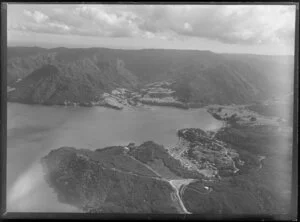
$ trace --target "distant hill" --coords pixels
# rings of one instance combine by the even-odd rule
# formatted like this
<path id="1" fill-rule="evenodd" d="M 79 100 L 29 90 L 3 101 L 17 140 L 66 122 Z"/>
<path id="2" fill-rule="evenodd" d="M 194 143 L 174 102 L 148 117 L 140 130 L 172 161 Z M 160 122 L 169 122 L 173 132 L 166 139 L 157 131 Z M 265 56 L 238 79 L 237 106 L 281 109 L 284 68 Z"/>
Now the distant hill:
<path id="1" fill-rule="evenodd" d="M 293 82 L 293 58 L 289 56 L 269 56 L 240 54 L 219 54 L 208 51 L 151 49 L 135 50 L 129 50 L 98 48 L 61 48 L 46 49 L 35 47 L 8 47 L 8 68 L 8 86 L 16 88 L 7 95 L 9 100 L 37 103 L 41 101 L 47 101 L 51 104 L 61 103 L 62 99 L 73 101 L 89 101 L 103 92 L 110 92 L 113 88 L 121 87 L 132 89 L 150 83 L 160 81 L 175 81 L 174 88 L 176 96 L 188 102 L 195 103 L 210 104 L 214 103 L 221 104 L 229 104 L 233 103 L 240 104 L 251 102 L 291 91 Z M 58 68 L 59 78 L 49 80 L 45 76 L 37 74 L 47 70 L 48 64 Z M 65 85 L 61 89 L 53 85 Z M 33 89 L 28 85 L 33 84 Z M 53 88 L 47 86 L 52 84 Z"/>
<path id="2" fill-rule="evenodd" d="M 47 56 L 41 55 L 35 56 L 25 61 L 31 61 L 33 65 L 28 65 L 27 69 L 30 73 L 26 75 L 25 69 L 20 69 L 20 75 L 25 77 L 14 82 L 11 85 L 14 90 L 9 93 L 8 100 L 13 101 L 27 103 L 33 103 L 53 105 L 56 104 L 63 105 L 66 100 L 75 103 L 83 104 L 90 101 L 97 101 L 103 92 L 112 90 L 118 87 L 134 88 L 137 83 L 136 77 L 124 68 L 122 60 L 113 60 L 105 62 L 94 61 L 93 59 L 89 58 L 67 63 L 60 61 L 53 57 L 50 57 L 54 54 L 48 54 Z"/>
<path id="3" fill-rule="evenodd" d="M 33 55 L 47 51 L 47 49 L 39 47 L 9 47 L 7 51 L 7 58 L 10 59 L 10 58 L 26 56 Z"/>

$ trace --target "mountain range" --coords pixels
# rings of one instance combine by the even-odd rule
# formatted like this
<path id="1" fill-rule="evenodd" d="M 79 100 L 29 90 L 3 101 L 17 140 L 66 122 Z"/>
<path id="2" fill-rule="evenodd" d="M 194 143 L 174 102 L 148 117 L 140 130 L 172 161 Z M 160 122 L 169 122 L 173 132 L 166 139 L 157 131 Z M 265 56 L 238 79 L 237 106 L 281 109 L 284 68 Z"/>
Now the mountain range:
<path id="1" fill-rule="evenodd" d="M 207 105 L 212 104 L 243 104 L 265 99 L 281 94 L 290 92 L 292 89 L 294 68 L 292 56 L 271 56 L 240 54 L 220 54 L 209 51 L 152 49 L 128 50 L 101 48 L 57 48 L 49 49 L 34 47 L 8 47 L 7 54 L 7 82 L 10 89 L 8 93 L 8 101 L 39 104 L 62 104 L 66 101 L 82 104 L 100 100 L 103 93 L 108 93 L 117 88 L 125 88 L 137 92 L 147 84 L 155 82 L 168 81 L 173 82 L 172 88 L 175 92 L 174 95 L 177 99 L 186 103 Z"/>

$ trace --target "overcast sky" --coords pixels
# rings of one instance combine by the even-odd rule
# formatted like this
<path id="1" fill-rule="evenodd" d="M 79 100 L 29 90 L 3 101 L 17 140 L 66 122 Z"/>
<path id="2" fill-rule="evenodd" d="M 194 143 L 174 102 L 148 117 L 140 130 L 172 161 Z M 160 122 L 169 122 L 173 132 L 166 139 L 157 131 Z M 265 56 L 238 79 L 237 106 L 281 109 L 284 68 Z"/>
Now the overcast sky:
<path id="1" fill-rule="evenodd" d="M 292 5 L 230 5 L 110 5 L 74 4 L 70 5 L 48 4 L 9 4 L 7 14 L 8 29 L 7 36 L 8 45 L 52 47 L 97 47 L 120 48 L 163 48 L 209 50 L 216 52 L 265 54 L 294 54 L 295 18 L 296 7 Z"/>

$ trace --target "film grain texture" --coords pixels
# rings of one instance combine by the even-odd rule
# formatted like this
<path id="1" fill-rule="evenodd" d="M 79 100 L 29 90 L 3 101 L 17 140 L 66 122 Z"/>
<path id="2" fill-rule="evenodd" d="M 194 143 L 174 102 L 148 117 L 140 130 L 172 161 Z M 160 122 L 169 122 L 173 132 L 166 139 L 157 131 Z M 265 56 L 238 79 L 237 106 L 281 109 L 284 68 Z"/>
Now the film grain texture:
<path id="1" fill-rule="evenodd" d="M 46 4 L 8 4 L 7 17 L 7 181 L 7 212 L 42 212 L 168 214 L 220 215 L 225 217 L 235 215 L 290 215 L 292 194 L 294 66 L 295 22 L 296 5 L 132 5 Z"/>

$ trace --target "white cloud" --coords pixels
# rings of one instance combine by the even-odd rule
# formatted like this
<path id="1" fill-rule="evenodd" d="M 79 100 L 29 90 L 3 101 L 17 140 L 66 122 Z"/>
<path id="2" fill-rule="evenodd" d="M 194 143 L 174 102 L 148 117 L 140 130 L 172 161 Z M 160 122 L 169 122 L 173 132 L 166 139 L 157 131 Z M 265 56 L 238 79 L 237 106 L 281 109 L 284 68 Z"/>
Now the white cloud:
<path id="1" fill-rule="evenodd" d="M 139 31 L 134 21 L 135 15 L 129 12 L 123 11 L 119 11 L 109 10 L 109 8 L 102 6 L 95 6 L 83 5 L 85 6 L 80 6 L 74 9 L 74 14 L 81 17 L 84 19 L 88 20 L 97 26 L 96 28 L 100 29 L 106 36 L 116 37 L 131 36 L 136 35 Z"/>
<path id="2" fill-rule="evenodd" d="M 143 21 L 139 26 L 142 30 L 156 32 L 161 32 L 161 30 L 171 30 L 180 35 L 199 37 L 218 40 L 227 43 L 235 43 L 254 44 L 260 42 L 268 42 L 279 38 L 281 42 L 287 40 L 278 36 L 278 31 L 283 34 L 284 32 L 278 30 L 290 30 L 288 31 L 293 37 L 294 27 L 290 24 L 294 24 L 295 10 L 287 10 L 288 6 L 241 6 L 237 5 L 233 6 L 220 6 L 212 5 L 203 7 L 203 6 L 184 7 L 176 5 L 178 6 L 158 6 L 163 8 L 152 8 L 148 14 L 140 15 L 143 19 Z"/>
<path id="3" fill-rule="evenodd" d="M 22 30 L 30 30 L 36 32 L 52 32 L 58 34 L 72 34 L 88 36 L 123 37 L 139 36 L 143 38 L 156 38 L 169 40 L 175 38 L 179 39 L 193 37 L 197 37 L 220 41 L 224 43 L 250 44 L 262 44 L 270 42 L 279 43 L 290 43 L 293 41 L 295 29 L 295 6 L 281 5 L 231 5 L 229 6 L 223 5 L 116 5 L 72 5 L 72 7 L 50 7 L 46 12 L 45 7 L 34 10 L 24 10 L 24 14 L 32 19 L 35 23 L 23 21 L 19 21 Z"/>
<path id="4" fill-rule="evenodd" d="M 38 23 L 42 23 L 46 21 L 46 19 L 47 21 L 49 17 L 43 13 L 39 11 L 33 11 L 33 12 L 26 10 L 24 10 L 24 14 L 29 17 L 31 17 Z"/>
<path id="5" fill-rule="evenodd" d="M 68 26 L 64 24 L 54 23 L 56 22 L 52 22 L 48 23 L 49 26 L 55 28 L 61 29 L 62 30 L 69 31 L 71 28 Z"/>
<path id="6" fill-rule="evenodd" d="M 185 22 L 184 25 L 184 29 L 190 32 L 193 30 L 192 26 L 187 22 Z"/>

